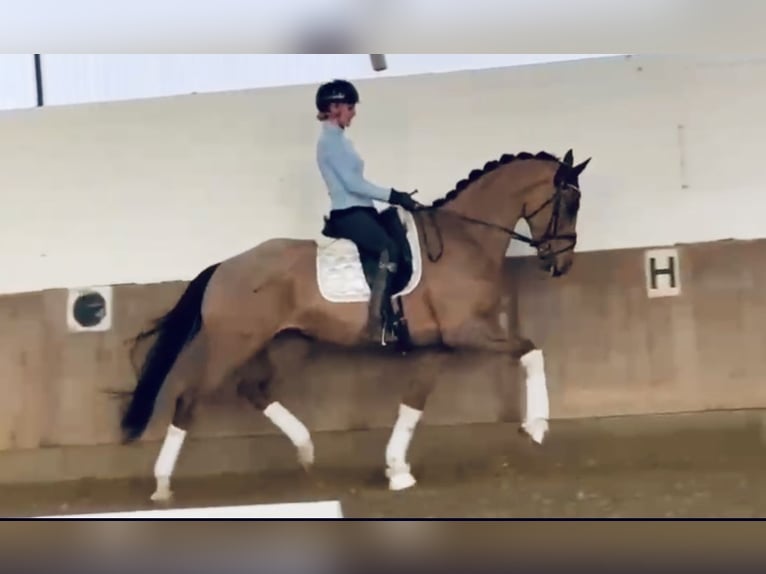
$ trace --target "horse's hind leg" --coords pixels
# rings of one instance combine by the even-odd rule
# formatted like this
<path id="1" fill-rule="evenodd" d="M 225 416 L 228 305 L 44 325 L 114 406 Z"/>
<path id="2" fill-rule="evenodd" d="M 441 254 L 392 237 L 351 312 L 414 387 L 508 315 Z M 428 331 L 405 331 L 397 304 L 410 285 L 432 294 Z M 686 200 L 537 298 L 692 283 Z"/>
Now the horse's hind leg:
<path id="1" fill-rule="evenodd" d="M 297 417 L 278 401 L 273 399 L 272 390 L 277 374 L 276 364 L 278 353 L 284 350 L 295 352 L 297 348 L 289 343 L 285 346 L 281 340 L 273 340 L 269 347 L 257 354 L 243 369 L 239 374 L 238 393 L 252 404 L 256 409 L 260 411 L 278 428 L 285 434 L 296 448 L 298 461 L 306 471 L 314 463 L 314 445 L 307 427 Z M 287 367 L 295 367 L 298 362 L 294 355 L 283 361 L 279 361 L 281 377 L 292 370 Z"/>
<path id="2" fill-rule="evenodd" d="M 171 477 L 186 436 L 187 431 L 190 425 L 196 400 L 196 395 L 193 390 L 183 392 L 176 400 L 174 416 L 167 429 L 165 438 L 154 466 L 154 472 L 156 483 L 156 490 L 151 496 L 151 500 L 155 502 L 166 502 L 172 498 Z"/>
<path id="3" fill-rule="evenodd" d="M 269 385 L 271 381 L 256 381 L 249 379 L 243 379 L 238 386 L 238 393 L 250 402 L 254 407 L 260 411 L 278 428 L 285 434 L 296 448 L 298 461 L 307 471 L 314 462 L 314 447 L 310 433 L 305 425 L 292 413 L 278 401 L 272 400 Z"/>
<path id="4" fill-rule="evenodd" d="M 168 381 L 168 392 L 175 400 L 175 410 L 172 420 L 167 429 L 164 441 L 154 467 L 156 489 L 150 498 L 156 502 L 165 502 L 172 498 L 171 477 L 191 423 L 197 402 L 204 396 L 212 393 L 236 373 L 238 366 L 246 362 L 256 344 L 248 340 L 242 341 L 236 337 L 219 334 L 212 340 L 209 328 L 204 329 L 192 340 L 179 356 L 172 379 Z"/>
<path id="5" fill-rule="evenodd" d="M 156 488 L 150 499 L 155 502 L 168 502 L 172 497 L 171 478 L 192 420 L 200 385 L 202 381 L 200 361 L 204 360 L 206 348 L 205 341 L 206 334 L 203 330 L 181 353 L 177 360 L 176 369 L 168 383 L 168 391 L 175 400 L 173 418 L 166 431 L 164 440 L 154 466 L 154 475 L 156 483 Z"/>

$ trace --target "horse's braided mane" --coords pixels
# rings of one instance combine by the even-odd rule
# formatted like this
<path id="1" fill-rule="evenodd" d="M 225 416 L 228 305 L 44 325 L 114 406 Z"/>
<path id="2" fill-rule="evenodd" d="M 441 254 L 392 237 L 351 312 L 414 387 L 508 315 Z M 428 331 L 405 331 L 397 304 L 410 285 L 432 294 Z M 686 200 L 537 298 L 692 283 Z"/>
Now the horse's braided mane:
<path id="1" fill-rule="evenodd" d="M 434 201 L 429 207 L 432 208 L 438 208 L 455 199 L 471 184 L 477 181 L 484 176 L 492 172 L 499 167 L 515 161 L 532 159 L 537 160 L 560 162 L 558 157 L 545 151 L 541 151 L 536 154 L 526 152 L 522 152 L 518 154 L 503 154 L 499 159 L 489 161 L 480 169 L 475 169 L 470 172 L 467 178 L 462 179 L 456 184 L 455 188 L 450 191 L 443 197 Z"/>

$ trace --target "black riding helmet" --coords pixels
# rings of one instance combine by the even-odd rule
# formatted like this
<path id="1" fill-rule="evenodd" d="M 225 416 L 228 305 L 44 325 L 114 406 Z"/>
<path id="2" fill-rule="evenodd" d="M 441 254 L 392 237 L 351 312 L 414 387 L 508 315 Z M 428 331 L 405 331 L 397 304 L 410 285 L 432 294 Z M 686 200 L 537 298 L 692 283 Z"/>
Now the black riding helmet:
<path id="1" fill-rule="evenodd" d="M 359 94 L 353 84 L 345 80 L 337 79 L 323 84 L 318 88 L 316 95 L 316 106 L 319 112 L 323 113 L 329 111 L 329 106 L 333 103 L 343 103 L 353 105 L 359 103 Z"/>

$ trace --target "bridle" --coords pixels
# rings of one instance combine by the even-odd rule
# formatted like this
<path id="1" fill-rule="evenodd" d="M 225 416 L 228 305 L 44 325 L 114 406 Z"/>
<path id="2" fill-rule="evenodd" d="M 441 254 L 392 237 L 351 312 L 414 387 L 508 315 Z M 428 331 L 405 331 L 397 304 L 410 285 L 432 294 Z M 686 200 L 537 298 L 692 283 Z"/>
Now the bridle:
<path id="1" fill-rule="evenodd" d="M 524 215 L 524 219 L 531 220 L 545 209 L 548 205 L 553 204 L 552 214 L 545 231 L 540 239 L 536 240 L 531 237 L 521 234 L 510 228 L 501 225 L 452 212 L 451 215 L 468 222 L 500 230 L 507 234 L 512 238 L 523 242 L 538 250 L 542 245 L 558 240 L 565 240 L 568 244 L 554 252 L 547 251 L 540 253 L 540 257 L 553 257 L 575 248 L 577 237 L 574 233 L 559 234 L 559 222 L 564 190 L 571 190 L 580 193 L 579 187 L 571 183 L 564 183 L 556 186 L 554 193 L 536 209 L 531 213 Z M 441 231 L 435 219 L 435 214 L 432 208 L 425 206 L 416 211 L 426 211 L 437 233 L 439 245 L 439 255 L 432 255 L 428 243 L 428 237 L 425 229 L 423 230 L 426 250 L 430 261 L 435 263 L 443 256 L 443 244 Z"/>

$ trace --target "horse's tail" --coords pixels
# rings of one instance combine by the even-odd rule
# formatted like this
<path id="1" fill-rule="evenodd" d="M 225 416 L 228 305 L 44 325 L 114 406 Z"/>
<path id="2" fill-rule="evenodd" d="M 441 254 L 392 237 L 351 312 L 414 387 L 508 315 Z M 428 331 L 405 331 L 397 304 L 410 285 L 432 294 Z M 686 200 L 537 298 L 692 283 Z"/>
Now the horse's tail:
<path id="1" fill-rule="evenodd" d="M 204 293 L 211 278 L 219 264 L 214 264 L 207 268 L 192 280 L 173 309 L 156 321 L 154 327 L 136 336 L 136 342 L 158 333 L 158 337 L 152 345 L 141 368 L 137 384 L 121 423 L 124 443 L 131 442 L 139 438 L 146 429 L 153 413 L 155 403 L 164 382 L 182 349 L 201 329 L 201 309 Z"/>

